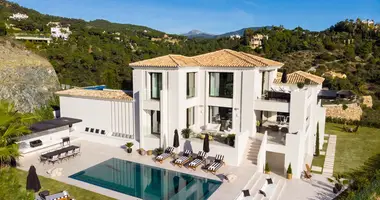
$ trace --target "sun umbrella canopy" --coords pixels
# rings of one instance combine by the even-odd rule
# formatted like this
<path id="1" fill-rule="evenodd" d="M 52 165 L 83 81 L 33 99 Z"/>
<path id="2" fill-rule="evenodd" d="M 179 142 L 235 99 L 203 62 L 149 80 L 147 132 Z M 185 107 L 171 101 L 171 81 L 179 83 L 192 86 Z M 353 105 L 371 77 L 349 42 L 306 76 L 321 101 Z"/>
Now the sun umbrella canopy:
<path id="1" fill-rule="evenodd" d="M 40 182 L 38 177 L 36 173 L 36 168 L 32 165 L 29 170 L 27 178 L 27 182 L 26 189 L 29 190 L 33 190 L 34 192 L 38 192 L 41 188 Z"/>
<path id="2" fill-rule="evenodd" d="M 209 134 L 206 134 L 204 140 L 203 147 L 203 151 L 207 153 L 210 151 L 209 142 Z"/>
<path id="3" fill-rule="evenodd" d="M 173 148 L 174 147 L 176 148 L 179 147 L 179 137 L 177 129 L 175 129 L 174 134 Z"/>

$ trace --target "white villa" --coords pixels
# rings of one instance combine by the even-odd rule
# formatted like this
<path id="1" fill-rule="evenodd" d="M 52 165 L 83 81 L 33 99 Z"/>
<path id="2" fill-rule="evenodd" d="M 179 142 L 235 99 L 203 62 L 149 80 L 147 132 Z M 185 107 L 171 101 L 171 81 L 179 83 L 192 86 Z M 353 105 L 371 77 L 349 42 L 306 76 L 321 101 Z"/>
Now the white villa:
<path id="1" fill-rule="evenodd" d="M 20 13 L 13 13 L 15 14 L 11 14 L 13 15 L 9 17 L 11 19 L 20 21 L 21 20 L 27 19 L 30 17 L 28 15 Z"/>
<path id="2" fill-rule="evenodd" d="M 81 119 L 80 123 L 74 125 L 75 129 L 84 133 L 101 135 L 105 137 L 122 139 L 122 142 L 133 141 L 136 148 L 152 149 L 173 145 L 174 130 L 180 131 L 188 127 L 194 132 L 194 136 L 188 139 L 180 138 L 180 150 L 191 148 L 194 153 L 202 150 L 203 140 L 196 137 L 206 133 L 211 134 L 215 140 L 211 141 L 209 155 L 221 154 L 225 156 L 226 165 L 238 166 L 247 158 L 251 160 L 253 165 L 257 165 L 257 170 L 262 171 L 266 161 L 270 164 L 272 171 L 281 175 L 285 174 L 287 166 L 291 163 L 293 170 L 293 178 L 300 178 L 306 164 L 311 164 L 315 150 L 317 124 L 319 124 L 320 150 L 323 144 L 325 124 L 325 110 L 321 105 L 318 94 L 321 89 L 324 78 L 300 71 L 287 75 L 287 80 L 281 82 L 281 78 L 277 78 L 277 70 L 281 68 L 284 64 L 246 53 L 226 49 L 191 57 L 179 55 L 168 55 L 129 64 L 133 69 L 133 92 L 95 88 L 77 88 L 56 92 L 60 97 L 61 116 L 65 117 Z M 228 145 L 218 138 L 225 138 L 229 134 L 235 134 L 235 143 Z M 305 84 L 301 89 L 296 85 L 301 82 Z"/>
<path id="3" fill-rule="evenodd" d="M 71 33 L 70 29 L 68 28 L 70 27 L 65 27 L 57 26 L 55 27 L 51 27 L 51 37 L 56 38 L 60 38 L 64 40 L 67 40 L 69 37 Z"/>

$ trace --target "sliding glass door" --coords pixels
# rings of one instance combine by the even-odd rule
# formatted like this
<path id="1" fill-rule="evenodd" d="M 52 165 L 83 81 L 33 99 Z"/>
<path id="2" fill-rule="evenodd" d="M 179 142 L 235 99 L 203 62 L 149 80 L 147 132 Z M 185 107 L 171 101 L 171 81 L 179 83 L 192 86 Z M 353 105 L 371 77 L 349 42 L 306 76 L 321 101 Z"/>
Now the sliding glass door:
<path id="1" fill-rule="evenodd" d="M 160 92 L 162 88 L 162 74 L 160 73 L 150 73 L 151 79 L 151 99 L 160 99 Z"/>
<path id="2" fill-rule="evenodd" d="M 209 74 L 209 95 L 212 97 L 217 97 L 232 98 L 233 96 L 233 73 L 224 73 L 212 72 L 210 73 Z"/>
<path id="3" fill-rule="evenodd" d="M 225 107 L 209 106 L 209 123 L 216 124 L 220 124 L 221 126 L 220 131 L 229 130 L 227 129 L 232 129 L 232 108 Z"/>

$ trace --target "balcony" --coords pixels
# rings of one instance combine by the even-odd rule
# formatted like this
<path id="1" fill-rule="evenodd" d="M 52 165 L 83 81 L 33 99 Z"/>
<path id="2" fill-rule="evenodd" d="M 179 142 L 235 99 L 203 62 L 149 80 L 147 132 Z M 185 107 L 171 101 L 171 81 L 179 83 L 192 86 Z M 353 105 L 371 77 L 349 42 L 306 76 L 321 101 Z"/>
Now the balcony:
<path id="1" fill-rule="evenodd" d="M 288 113 L 290 109 L 290 93 L 273 91 L 265 91 L 265 92 L 261 99 L 258 99 L 254 101 L 254 109 L 257 110 L 267 111 L 278 112 L 283 112 Z"/>
<path id="2" fill-rule="evenodd" d="M 286 133 L 288 133 L 288 129 L 289 125 L 287 122 L 283 123 L 270 121 L 267 121 L 262 124 L 257 131 L 257 137 L 259 137 L 259 138 L 263 136 L 266 131 L 268 135 L 268 144 L 274 144 L 281 145 L 285 145 L 286 139 Z"/>

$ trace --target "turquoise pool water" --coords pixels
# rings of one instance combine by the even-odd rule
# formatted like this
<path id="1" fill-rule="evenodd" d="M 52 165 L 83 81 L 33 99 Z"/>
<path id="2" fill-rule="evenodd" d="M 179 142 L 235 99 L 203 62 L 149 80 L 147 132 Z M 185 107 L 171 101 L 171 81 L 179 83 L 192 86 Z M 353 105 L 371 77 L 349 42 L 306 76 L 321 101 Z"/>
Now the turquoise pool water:
<path id="1" fill-rule="evenodd" d="M 143 199 L 152 200 L 203 200 L 207 199 L 218 189 L 222 182 L 168 170 L 163 169 L 140 164 L 128 161 L 113 158 L 108 160 L 70 176 L 71 178 L 95 185 L 122 193 Z"/>

